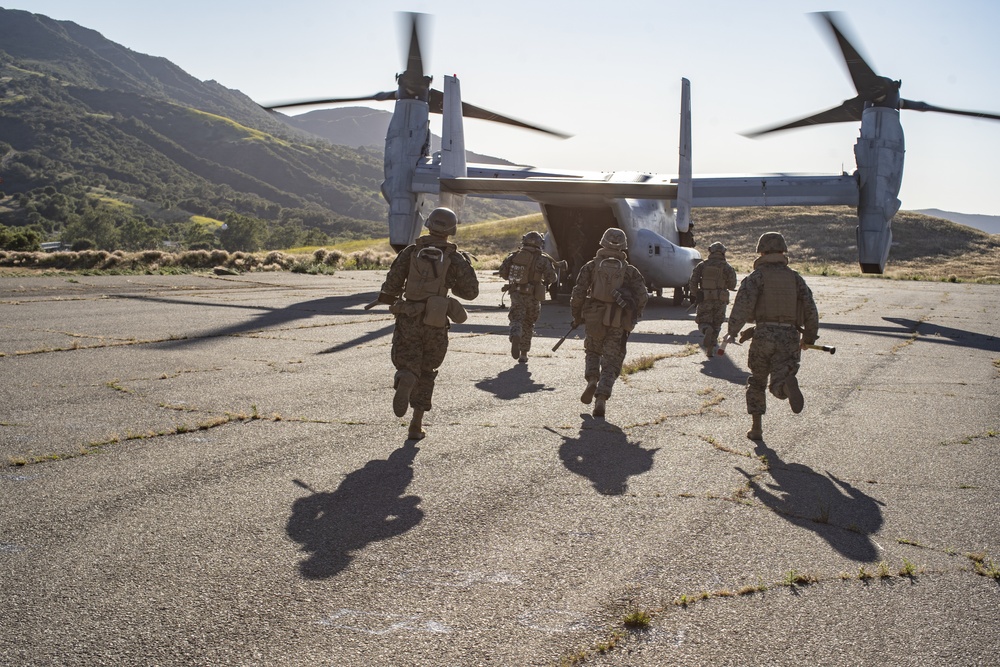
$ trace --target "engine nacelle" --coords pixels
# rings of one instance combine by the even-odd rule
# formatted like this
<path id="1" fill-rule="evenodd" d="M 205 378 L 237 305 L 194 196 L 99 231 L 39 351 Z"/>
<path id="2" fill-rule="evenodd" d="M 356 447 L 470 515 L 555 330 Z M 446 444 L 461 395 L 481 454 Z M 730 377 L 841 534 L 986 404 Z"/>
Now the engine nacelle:
<path id="1" fill-rule="evenodd" d="M 898 110 L 886 107 L 871 106 L 863 111 L 860 136 L 854 148 L 858 169 L 859 190 L 857 240 L 860 266 L 864 273 L 883 273 L 891 245 L 891 221 L 901 206 L 898 196 L 901 185 L 904 156 L 904 138 Z"/>
<path id="2" fill-rule="evenodd" d="M 430 139 L 428 105 L 424 101 L 412 99 L 398 99 L 395 104 L 395 109 L 388 128 L 385 145 L 384 181 L 380 189 L 390 208 L 388 221 L 390 245 L 398 252 L 414 241 L 419 235 L 423 221 L 420 212 L 423 195 L 414 192 L 412 183 L 418 164 L 428 152 Z"/>

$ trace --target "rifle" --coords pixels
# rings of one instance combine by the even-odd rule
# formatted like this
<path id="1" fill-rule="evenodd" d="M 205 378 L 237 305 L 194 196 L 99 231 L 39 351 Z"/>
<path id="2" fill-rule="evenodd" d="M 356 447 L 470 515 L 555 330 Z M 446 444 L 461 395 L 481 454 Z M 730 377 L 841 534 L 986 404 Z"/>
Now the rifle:
<path id="1" fill-rule="evenodd" d="M 834 355 L 837 347 L 824 345 L 804 344 L 805 349 L 809 349 L 827 352 Z M 749 328 L 740 333 L 739 343 L 743 343 L 744 341 L 753 337 L 755 331 L 755 327 L 749 327 Z M 720 349 L 720 355 L 722 352 L 720 347 Z"/>
<path id="2" fill-rule="evenodd" d="M 393 305 L 398 298 L 380 291 L 376 299 L 364 306 L 364 310 L 369 310 L 378 304 Z"/>
<path id="3" fill-rule="evenodd" d="M 552 351 L 555 352 L 565 341 L 574 330 L 578 328 L 579 324 L 574 322 L 571 327 L 563 337 L 553 346 Z"/>

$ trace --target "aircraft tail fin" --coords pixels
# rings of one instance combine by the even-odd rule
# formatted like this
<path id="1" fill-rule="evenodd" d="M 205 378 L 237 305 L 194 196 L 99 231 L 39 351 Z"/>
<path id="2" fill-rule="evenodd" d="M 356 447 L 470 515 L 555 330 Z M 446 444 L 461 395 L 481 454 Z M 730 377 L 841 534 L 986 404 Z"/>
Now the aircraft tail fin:
<path id="1" fill-rule="evenodd" d="M 467 166 L 464 136 L 464 128 L 460 84 L 458 78 L 451 76 L 444 76 L 444 106 L 442 116 L 442 133 L 440 178 L 467 178 Z M 455 212 L 461 223 L 463 220 L 462 209 L 464 205 L 465 195 L 441 191 L 439 205 L 449 207 Z"/>
<path id="2" fill-rule="evenodd" d="M 692 144 L 690 82 L 687 78 L 682 78 L 681 111 L 679 147 L 678 191 L 676 203 L 676 227 L 679 232 L 688 232 L 691 222 L 691 203 L 693 196 L 691 142 Z"/>

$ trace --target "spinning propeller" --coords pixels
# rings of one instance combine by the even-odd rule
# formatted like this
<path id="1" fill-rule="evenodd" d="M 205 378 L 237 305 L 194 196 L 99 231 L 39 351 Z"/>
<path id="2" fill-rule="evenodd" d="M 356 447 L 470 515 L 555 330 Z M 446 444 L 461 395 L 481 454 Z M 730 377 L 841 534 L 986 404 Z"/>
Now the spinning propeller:
<path id="1" fill-rule="evenodd" d="M 952 109 L 901 98 L 899 92 L 901 81 L 877 75 L 845 36 L 844 32 L 835 19 L 833 13 L 822 12 L 815 15 L 828 25 L 841 51 L 858 95 L 833 108 L 782 125 L 749 132 L 744 136 L 755 137 L 768 133 L 804 126 L 841 122 L 860 121 L 865 107 L 877 106 L 918 111 L 929 111 L 1000 120 L 1000 114 Z"/>
<path id="2" fill-rule="evenodd" d="M 421 100 L 427 103 L 430 113 L 443 113 L 444 93 L 430 87 L 432 76 L 425 76 L 420 47 L 421 14 L 413 13 L 402 13 L 404 19 L 409 19 L 410 34 L 406 67 L 405 71 L 396 75 L 398 90 L 381 92 L 362 97 L 334 98 L 291 101 L 261 106 L 268 111 L 285 108 L 325 104 L 366 101 L 381 101 L 405 99 Z M 463 102 L 462 107 L 463 116 L 473 118 L 502 123 L 566 138 L 571 136 L 560 132 L 521 121 Z"/>

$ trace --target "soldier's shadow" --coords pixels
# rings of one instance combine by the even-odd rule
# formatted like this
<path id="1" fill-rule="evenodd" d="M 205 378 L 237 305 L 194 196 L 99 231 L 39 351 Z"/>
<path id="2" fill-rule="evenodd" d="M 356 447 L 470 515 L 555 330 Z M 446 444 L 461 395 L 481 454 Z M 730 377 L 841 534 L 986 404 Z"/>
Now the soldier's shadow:
<path id="1" fill-rule="evenodd" d="M 629 478 L 647 472 L 652 469 L 654 456 L 658 449 L 644 449 L 639 442 L 630 442 L 624 432 L 618 427 L 603 420 L 594 419 L 591 415 L 584 414 L 578 437 L 572 438 L 560 435 L 564 441 L 559 450 L 559 456 L 563 464 L 568 470 L 589 480 L 596 491 L 603 495 L 622 495 L 627 491 Z"/>
<path id="2" fill-rule="evenodd" d="M 371 460 L 362 468 L 348 474 L 334 492 L 316 492 L 304 483 L 294 479 L 295 483 L 311 492 L 295 501 L 286 528 L 288 536 L 301 545 L 301 550 L 309 555 L 299 563 L 300 574 L 307 579 L 323 579 L 336 575 L 350 564 L 354 553 L 372 542 L 397 536 L 411 529 L 422 520 L 424 513 L 419 507 L 420 496 L 404 495 L 413 477 L 413 463 L 418 449 L 412 440 L 396 450 L 385 460 Z"/>
<path id="3" fill-rule="evenodd" d="M 484 391 L 491 393 L 501 400 L 514 400 L 524 395 L 542 391 L 554 391 L 554 387 L 548 387 L 533 380 L 528 365 L 519 363 L 508 369 L 502 371 L 495 377 L 485 379 L 477 382 L 475 386 Z"/>
<path id="4" fill-rule="evenodd" d="M 823 476 L 806 465 L 785 462 L 763 442 L 758 442 L 754 453 L 766 458 L 772 483 L 760 484 L 757 477 L 737 468 L 748 478 L 750 486 L 757 499 L 777 514 L 794 525 L 814 531 L 845 557 L 862 562 L 872 562 L 881 557 L 871 537 L 883 524 L 882 503 L 828 472 Z"/>
<path id="5" fill-rule="evenodd" d="M 736 365 L 729 355 L 723 355 L 703 360 L 701 372 L 706 376 L 727 381 L 734 384 L 745 385 L 750 374 Z"/>

